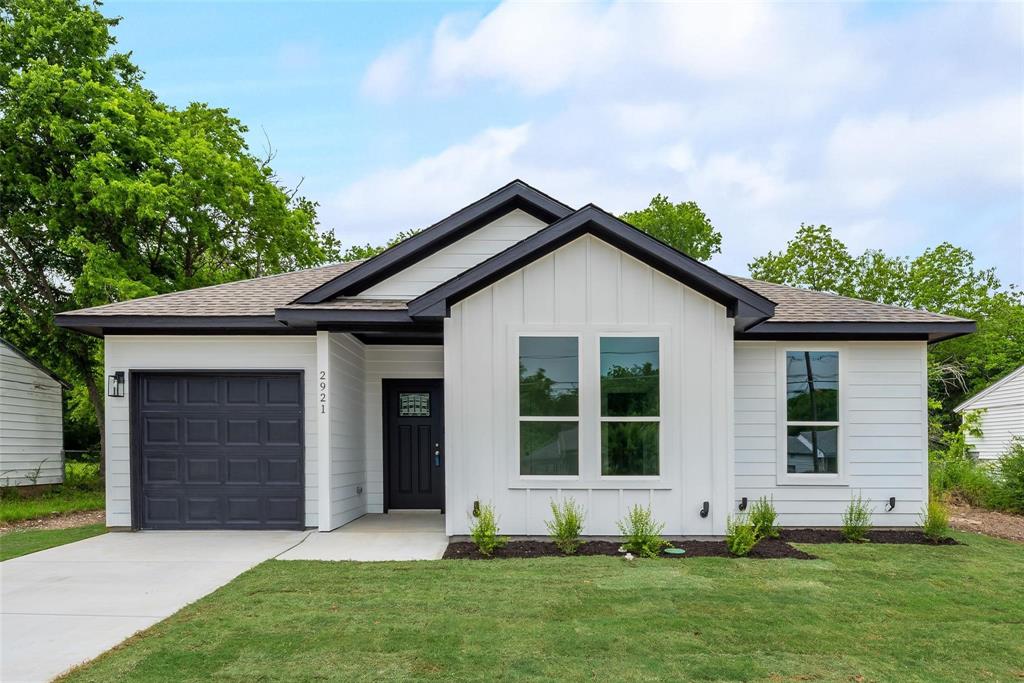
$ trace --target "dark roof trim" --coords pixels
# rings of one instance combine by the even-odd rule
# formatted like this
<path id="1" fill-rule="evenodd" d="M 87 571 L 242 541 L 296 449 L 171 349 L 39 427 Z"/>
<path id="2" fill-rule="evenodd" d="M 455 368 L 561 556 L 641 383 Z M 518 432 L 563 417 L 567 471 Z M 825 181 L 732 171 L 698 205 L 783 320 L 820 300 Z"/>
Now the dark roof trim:
<path id="1" fill-rule="evenodd" d="M 81 315 L 59 314 L 55 316 L 56 326 L 74 330 L 99 337 L 109 334 L 157 333 L 180 334 L 252 333 L 285 334 L 292 332 L 272 316 L 185 316 L 163 315 Z"/>
<path id="2" fill-rule="evenodd" d="M 551 223 L 572 213 L 573 209 L 519 180 L 515 180 L 500 189 L 460 210 L 369 260 L 296 299 L 295 304 L 315 304 L 340 296 L 353 296 L 462 238 L 515 209 L 520 209 L 547 223 Z"/>
<path id="3" fill-rule="evenodd" d="M 774 340 L 797 339 L 824 340 L 919 340 L 933 343 L 972 333 L 977 329 L 974 321 L 939 322 L 777 322 L 768 320 L 735 335 L 737 340 Z"/>
<path id="4" fill-rule="evenodd" d="M 20 349 L 10 342 L 0 336 L 0 342 L 29 364 L 42 372 L 57 382 L 65 389 L 70 389 L 71 385 L 53 372 L 40 363 L 29 356 Z"/>
<path id="5" fill-rule="evenodd" d="M 276 319 L 282 323 L 294 328 L 310 328 L 325 329 L 329 326 L 333 329 L 340 329 L 368 331 L 398 327 L 413 328 L 423 328 L 424 326 L 411 318 L 406 310 L 346 310 L 315 308 L 285 308 L 277 308 Z M 432 330 L 437 325 L 427 326 Z"/>
<path id="6" fill-rule="evenodd" d="M 590 204 L 411 301 L 408 312 L 414 319 L 435 320 L 449 316 L 450 306 L 581 236 L 589 233 L 597 237 L 727 307 L 730 317 L 736 318 L 737 328 L 742 330 L 770 317 L 774 311 L 774 303 L 715 270 L 687 256 L 597 207 Z"/>

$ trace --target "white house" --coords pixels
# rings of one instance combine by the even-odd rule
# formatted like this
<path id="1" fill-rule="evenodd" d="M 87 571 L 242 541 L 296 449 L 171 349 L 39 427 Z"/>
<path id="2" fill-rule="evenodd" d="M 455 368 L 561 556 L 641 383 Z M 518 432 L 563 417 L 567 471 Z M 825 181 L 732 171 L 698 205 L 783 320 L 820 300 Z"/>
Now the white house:
<path id="1" fill-rule="evenodd" d="M 953 409 L 960 414 L 972 411 L 980 411 L 979 422 L 982 433 L 981 437 L 969 436 L 967 440 L 973 452 L 982 460 L 995 460 L 1002 456 L 1007 450 L 1013 437 L 1018 436 L 1024 437 L 1024 365 L 1017 369 Z"/>
<path id="2" fill-rule="evenodd" d="M 464 534 L 477 503 L 494 503 L 506 534 L 543 534 L 550 500 L 571 496 L 587 507 L 589 535 L 617 533 L 616 522 L 632 504 L 650 505 L 668 534 L 722 534 L 729 516 L 760 496 L 772 496 L 785 525 L 837 525 L 849 500 L 858 493 L 872 500 L 876 525 L 914 526 L 927 497 L 926 344 L 974 331 L 971 321 L 727 276 L 648 236 L 591 204 L 576 210 L 517 180 L 371 259 L 97 307 L 58 315 L 58 325 L 103 337 L 111 389 L 106 411 L 107 525 L 140 528 L 335 528 L 367 513 L 409 508 L 444 510 L 448 534 Z"/>
<path id="3" fill-rule="evenodd" d="M 25 486 L 63 483 L 64 472 L 62 409 L 62 390 L 66 385 L 62 380 L 5 340 L 0 337 L 0 486 Z"/>

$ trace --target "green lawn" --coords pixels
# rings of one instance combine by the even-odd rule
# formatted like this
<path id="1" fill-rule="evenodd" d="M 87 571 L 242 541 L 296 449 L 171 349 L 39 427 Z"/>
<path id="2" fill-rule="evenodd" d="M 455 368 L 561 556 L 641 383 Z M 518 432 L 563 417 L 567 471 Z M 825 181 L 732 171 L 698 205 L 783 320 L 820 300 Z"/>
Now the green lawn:
<path id="1" fill-rule="evenodd" d="M 915 681 L 1014 680 L 1024 676 L 1024 545 L 971 535 L 957 535 L 970 545 L 956 547 L 815 545 L 802 547 L 822 557 L 816 561 L 703 559 L 626 561 L 604 557 L 374 564 L 269 561 L 68 676 L 71 681 L 150 680 L 202 681 L 211 680 L 566 680 L 862 680 Z"/>
<path id="2" fill-rule="evenodd" d="M 104 523 L 66 529 L 48 530 L 22 530 L 0 533 L 0 561 L 6 560 L 53 547 L 81 540 L 104 533 L 106 529 Z"/>
<path id="3" fill-rule="evenodd" d="M 39 518 L 55 514 L 103 509 L 105 504 L 103 487 L 97 464 L 68 462 L 65 466 L 65 484 L 55 486 L 53 490 L 39 496 L 22 498 L 18 490 L 13 488 L 3 491 L 3 495 L 0 499 L 0 523 L 9 523 Z"/>

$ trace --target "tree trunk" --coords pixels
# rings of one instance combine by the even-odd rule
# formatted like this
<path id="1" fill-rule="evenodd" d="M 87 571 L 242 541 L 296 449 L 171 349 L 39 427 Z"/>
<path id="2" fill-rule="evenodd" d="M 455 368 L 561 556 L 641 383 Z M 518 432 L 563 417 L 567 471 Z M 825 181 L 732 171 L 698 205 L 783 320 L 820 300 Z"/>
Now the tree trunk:
<path id="1" fill-rule="evenodd" d="M 95 375 L 90 371 L 84 372 L 84 380 L 95 415 L 99 432 L 100 448 L 100 454 L 99 469 L 101 478 L 105 478 L 106 445 L 105 438 L 105 410 L 104 397 L 103 393 L 97 385 Z"/>

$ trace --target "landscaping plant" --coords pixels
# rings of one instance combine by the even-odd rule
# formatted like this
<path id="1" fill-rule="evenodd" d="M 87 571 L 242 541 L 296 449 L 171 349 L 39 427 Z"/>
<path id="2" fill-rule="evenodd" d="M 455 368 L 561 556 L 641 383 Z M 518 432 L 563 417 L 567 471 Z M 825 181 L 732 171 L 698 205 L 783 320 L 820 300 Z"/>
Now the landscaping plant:
<path id="1" fill-rule="evenodd" d="M 763 497 L 752 504 L 749 517 L 750 523 L 754 530 L 757 539 L 768 538 L 776 538 L 780 535 L 780 531 L 776 523 L 778 516 L 772 501 L 767 497 Z"/>
<path id="2" fill-rule="evenodd" d="M 585 515 L 583 509 L 573 498 L 567 498 L 560 505 L 551 500 L 552 520 L 545 522 L 554 543 L 564 554 L 574 554 L 582 542 L 581 537 Z"/>
<path id="3" fill-rule="evenodd" d="M 672 545 L 660 536 L 665 524 L 655 522 L 650 508 L 634 505 L 629 511 L 625 519 L 617 523 L 623 537 L 623 547 L 628 551 L 642 557 L 655 557 L 666 547 Z"/>
<path id="4" fill-rule="evenodd" d="M 842 535 L 847 541 L 859 543 L 865 541 L 867 533 L 872 529 L 871 518 L 871 512 L 868 505 L 871 501 L 864 501 L 859 493 L 857 498 L 851 500 L 842 517 Z"/>
<path id="5" fill-rule="evenodd" d="M 949 529 L 949 513 L 947 507 L 942 501 L 935 498 L 931 498 L 926 509 L 921 516 L 922 532 L 930 539 L 934 541 L 938 541 L 946 535 Z"/>
<path id="6" fill-rule="evenodd" d="M 759 538 L 749 516 L 741 514 L 734 518 L 730 516 L 727 520 L 727 527 L 725 541 L 730 553 L 738 557 L 746 556 L 758 542 Z"/>
<path id="7" fill-rule="evenodd" d="M 489 504 L 480 505 L 478 516 L 470 524 L 470 535 L 473 542 L 482 555 L 489 556 L 497 549 L 506 545 L 508 539 L 499 535 L 499 528 L 497 522 L 497 516 L 493 506 Z"/>
<path id="8" fill-rule="evenodd" d="M 1024 436 L 1015 436 L 1012 440 L 1009 448 L 996 463 L 994 470 L 998 488 L 993 500 L 999 508 L 1013 512 L 1024 514 Z"/>

